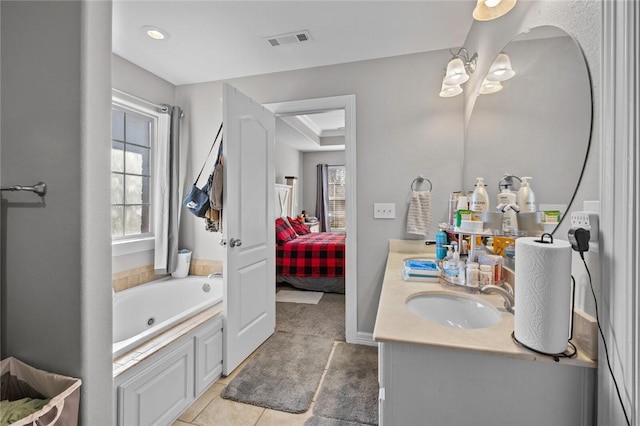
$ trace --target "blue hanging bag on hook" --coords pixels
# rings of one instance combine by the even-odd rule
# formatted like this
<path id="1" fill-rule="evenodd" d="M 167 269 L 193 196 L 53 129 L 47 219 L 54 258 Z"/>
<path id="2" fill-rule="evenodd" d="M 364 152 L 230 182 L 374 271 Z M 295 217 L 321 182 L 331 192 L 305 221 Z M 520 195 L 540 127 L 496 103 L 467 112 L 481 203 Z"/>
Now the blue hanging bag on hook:
<path id="1" fill-rule="evenodd" d="M 210 207 L 209 194 L 209 187 L 211 184 L 211 179 L 208 179 L 206 184 L 201 189 L 197 185 L 198 181 L 202 173 L 210 155 L 222 131 L 223 124 L 221 124 L 215 139 L 200 172 L 197 177 L 189 192 L 183 201 L 183 205 L 192 213 L 198 217 L 205 217 L 207 211 Z"/>

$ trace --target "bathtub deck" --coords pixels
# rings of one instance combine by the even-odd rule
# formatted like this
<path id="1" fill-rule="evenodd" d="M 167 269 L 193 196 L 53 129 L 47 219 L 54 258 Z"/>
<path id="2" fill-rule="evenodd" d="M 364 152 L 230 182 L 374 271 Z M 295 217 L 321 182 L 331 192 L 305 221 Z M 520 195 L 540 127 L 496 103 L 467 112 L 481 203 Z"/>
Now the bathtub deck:
<path id="1" fill-rule="evenodd" d="M 118 357 L 113 362 L 113 377 L 116 377 L 171 343 L 175 340 L 188 333 L 200 325 L 222 312 L 223 306 L 222 302 L 203 311 L 188 319 L 137 347 L 129 352 Z"/>

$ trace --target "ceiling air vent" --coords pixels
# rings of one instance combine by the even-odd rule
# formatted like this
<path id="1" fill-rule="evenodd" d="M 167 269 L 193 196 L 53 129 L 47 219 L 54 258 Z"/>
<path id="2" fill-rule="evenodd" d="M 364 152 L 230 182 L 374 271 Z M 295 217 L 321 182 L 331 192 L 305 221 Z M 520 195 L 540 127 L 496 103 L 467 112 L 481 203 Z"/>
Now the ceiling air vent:
<path id="1" fill-rule="evenodd" d="M 274 47 L 287 44 L 298 43 L 304 42 L 312 40 L 311 36 L 308 30 L 303 30 L 290 33 L 282 34 L 266 37 L 266 39 L 270 45 Z"/>

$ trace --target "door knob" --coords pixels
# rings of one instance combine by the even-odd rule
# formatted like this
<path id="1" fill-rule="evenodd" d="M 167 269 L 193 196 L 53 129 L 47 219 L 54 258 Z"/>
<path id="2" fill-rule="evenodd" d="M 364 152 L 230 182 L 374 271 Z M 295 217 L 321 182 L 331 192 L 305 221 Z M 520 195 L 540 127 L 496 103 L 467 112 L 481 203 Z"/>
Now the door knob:
<path id="1" fill-rule="evenodd" d="M 229 242 L 229 244 L 232 248 L 235 247 L 239 247 L 242 245 L 242 241 L 239 239 L 232 238 Z"/>

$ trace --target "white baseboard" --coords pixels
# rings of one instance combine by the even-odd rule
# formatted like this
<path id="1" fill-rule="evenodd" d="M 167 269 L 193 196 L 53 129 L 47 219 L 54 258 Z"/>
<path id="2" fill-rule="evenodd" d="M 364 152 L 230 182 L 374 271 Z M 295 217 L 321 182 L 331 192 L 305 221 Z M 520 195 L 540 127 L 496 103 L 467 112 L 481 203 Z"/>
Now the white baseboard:
<path id="1" fill-rule="evenodd" d="M 355 341 L 351 343 L 372 346 L 376 346 L 379 344 L 373 340 L 373 333 L 357 332 Z"/>

